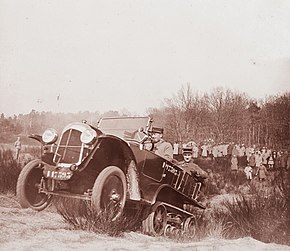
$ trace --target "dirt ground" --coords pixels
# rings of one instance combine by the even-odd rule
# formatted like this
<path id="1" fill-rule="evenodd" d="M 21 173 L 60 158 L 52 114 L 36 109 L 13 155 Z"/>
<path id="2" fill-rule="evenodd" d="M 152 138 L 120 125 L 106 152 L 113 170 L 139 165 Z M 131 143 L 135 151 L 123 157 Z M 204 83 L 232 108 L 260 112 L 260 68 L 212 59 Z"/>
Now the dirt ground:
<path id="1" fill-rule="evenodd" d="M 275 250 L 280 251 L 290 251 L 290 247 L 276 244 L 266 244 L 250 238 L 245 238 L 233 240 L 226 240 L 213 238 L 204 240 L 200 242 L 187 242 L 183 243 L 177 242 L 161 237 L 156 238 L 133 232 L 126 233 L 124 237 L 115 238 L 83 231 L 71 230 L 67 224 L 63 222 L 61 216 L 52 210 L 48 209 L 41 212 L 37 212 L 30 209 L 21 209 L 13 195 L 0 195 L 0 228 L 1 232 L 0 239 L 0 251 L 13 250 L 25 251 L 54 250 L 67 250 L 108 250 L 112 251 L 145 250 L 188 251 L 205 251 L 210 250 L 214 251 L 227 250 L 243 251 L 246 250 L 256 251 L 265 250 L 270 251 Z"/>

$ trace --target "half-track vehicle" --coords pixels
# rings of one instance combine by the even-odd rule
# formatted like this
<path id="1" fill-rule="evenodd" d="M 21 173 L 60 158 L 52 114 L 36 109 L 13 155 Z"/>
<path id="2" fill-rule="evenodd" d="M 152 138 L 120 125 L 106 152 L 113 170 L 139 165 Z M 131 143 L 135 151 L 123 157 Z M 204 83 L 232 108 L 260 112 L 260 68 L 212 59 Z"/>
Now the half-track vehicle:
<path id="1" fill-rule="evenodd" d="M 86 121 L 71 123 L 65 127 L 59 136 L 54 129 L 48 129 L 41 135 L 30 135 L 29 137 L 39 141 L 42 146 L 41 158 L 30 161 L 22 170 L 17 181 L 17 197 L 22 207 L 29 207 L 38 211 L 45 209 L 51 202 L 52 197 L 59 196 L 87 201 L 95 208 L 98 213 L 110 208 L 114 208 L 114 215 L 113 220 L 123 216 L 126 211 L 136 210 L 141 228 L 143 233 L 155 236 L 162 235 L 175 229 L 189 231 L 195 223 L 195 215 L 189 208 L 195 208 L 206 209 L 197 199 L 203 182 L 183 171 L 175 162 L 171 162 L 155 154 L 152 150 L 151 131 L 154 121 L 149 117 L 117 117 L 115 118 L 101 118 L 96 126 L 90 125 Z"/>

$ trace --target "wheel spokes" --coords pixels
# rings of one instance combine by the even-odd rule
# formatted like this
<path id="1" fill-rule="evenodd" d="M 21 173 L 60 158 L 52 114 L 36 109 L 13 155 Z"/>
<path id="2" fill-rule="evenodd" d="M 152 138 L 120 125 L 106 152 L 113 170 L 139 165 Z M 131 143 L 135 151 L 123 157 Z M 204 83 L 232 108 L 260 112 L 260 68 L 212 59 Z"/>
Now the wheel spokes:
<path id="1" fill-rule="evenodd" d="M 162 234 L 164 229 L 165 229 L 166 224 L 167 220 L 167 215 L 166 208 L 163 206 L 161 205 L 156 208 L 155 213 L 153 220 L 153 227 L 156 233 L 158 234 Z"/>
<path id="2" fill-rule="evenodd" d="M 101 207 L 106 210 L 112 210 L 114 214 L 115 213 L 119 213 L 118 212 L 122 207 L 123 189 L 123 185 L 121 180 L 116 176 L 112 176 L 107 179 L 107 180 L 104 185 L 102 192 L 101 201 Z"/>
<path id="3" fill-rule="evenodd" d="M 42 170 L 40 169 L 34 169 L 34 171 L 30 173 L 27 179 L 26 188 L 25 186 L 26 194 L 26 195 L 28 199 L 33 206 L 37 206 L 41 205 L 47 201 L 49 197 L 49 196 L 43 193 L 40 193 L 39 191 L 41 184 L 42 174 Z"/>

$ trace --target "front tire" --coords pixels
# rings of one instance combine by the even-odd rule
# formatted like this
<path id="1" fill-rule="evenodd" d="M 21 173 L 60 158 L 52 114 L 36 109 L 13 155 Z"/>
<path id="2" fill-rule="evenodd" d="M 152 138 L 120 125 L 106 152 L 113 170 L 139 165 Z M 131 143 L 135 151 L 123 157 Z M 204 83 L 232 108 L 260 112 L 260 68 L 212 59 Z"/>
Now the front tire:
<path id="1" fill-rule="evenodd" d="M 94 184 L 92 192 L 92 204 L 95 209 L 98 213 L 102 212 L 106 212 L 110 214 L 113 221 L 118 218 L 122 215 L 125 204 L 127 188 L 126 183 L 126 178 L 124 173 L 119 167 L 115 166 L 109 166 L 104 169 L 98 176 Z"/>
<path id="2" fill-rule="evenodd" d="M 37 159 L 28 163 L 21 171 L 17 181 L 17 185 L 16 190 L 17 198 L 20 204 L 24 209 L 29 207 L 37 211 L 44 210 L 50 203 L 52 196 L 39 192 L 40 185 L 43 175 L 43 170 L 40 168 L 41 160 Z"/>

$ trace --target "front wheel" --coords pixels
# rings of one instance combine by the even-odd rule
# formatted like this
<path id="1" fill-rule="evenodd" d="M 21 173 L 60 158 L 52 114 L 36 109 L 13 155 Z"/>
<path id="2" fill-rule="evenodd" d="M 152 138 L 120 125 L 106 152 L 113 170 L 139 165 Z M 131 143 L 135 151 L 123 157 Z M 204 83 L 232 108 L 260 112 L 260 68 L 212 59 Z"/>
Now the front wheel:
<path id="1" fill-rule="evenodd" d="M 92 192 L 92 206 L 96 209 L 97 213 L 104 212 L 109 213 L 113 221 L 114 220 L 120 217 L 123 211 L 126 199 L 126 194 L 127 190 L 126 185 L 126 178 L 124 173 L 119 167 L 115 166 L 109 166 L 104 169 L 98 176 L 94 184 Z"/>
<path id="2" fill-rule="evenodd" d="M 29 207 L 35 210 L 40 211 L 45 209 L 50 203 L 52 197 L 44 193 L 39 192 L 41 183 L 43 176 L 43 170 L 40 168 L 41 160 L 37 159 L 30 162 L 22 169 L 18 178 L 17 183 L 16 192 L 18 200 L 21 206 L 25 208 Z"/>

